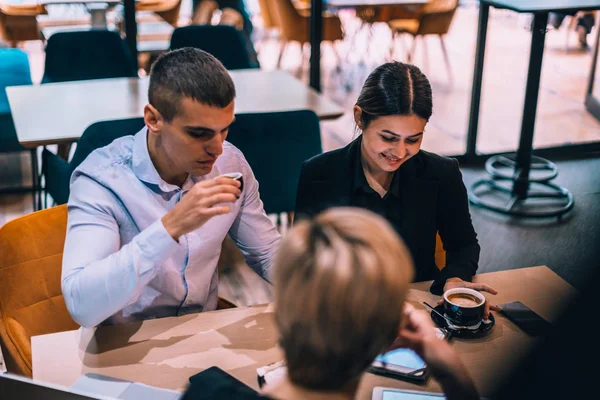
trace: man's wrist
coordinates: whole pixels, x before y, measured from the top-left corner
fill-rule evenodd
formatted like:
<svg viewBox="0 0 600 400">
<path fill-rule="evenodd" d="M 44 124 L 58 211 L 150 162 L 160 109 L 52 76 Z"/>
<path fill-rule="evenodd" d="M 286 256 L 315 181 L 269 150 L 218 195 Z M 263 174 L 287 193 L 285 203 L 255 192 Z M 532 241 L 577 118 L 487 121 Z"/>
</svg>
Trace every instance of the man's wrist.
<svg viewBox="0 0 600 400">
<path fill-rule="evenodd" d="M 174 223 L 172 223 L 172 219 L 171 219 L 169 214 L 164 215 L 161 220 L 164 227 L 168 234 L 177 242 L 179 242 L 179 238 L 182 234 L 179 233 L 179 231 Z"/>
</svg>

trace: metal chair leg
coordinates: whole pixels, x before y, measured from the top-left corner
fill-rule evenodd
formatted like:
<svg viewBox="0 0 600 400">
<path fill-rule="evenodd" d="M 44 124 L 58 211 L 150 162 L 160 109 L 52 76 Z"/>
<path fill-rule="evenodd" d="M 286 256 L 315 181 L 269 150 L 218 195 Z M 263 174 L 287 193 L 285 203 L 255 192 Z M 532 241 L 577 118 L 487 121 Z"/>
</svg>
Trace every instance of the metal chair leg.
<svg viewBox="0 0 600 400">
<path fill-rule="evenodd" d="M 421 43 L 422 41 L 423 54 L 422 59 L 423 57 L 423 69 L 429 73 L 429 60 L 428 55 L 429 55 L 427 47 L 426 37 L 424 36 L 419 36 Z"/>
<path fill-rule="evenodd" d="M 37 148 L 30 150 L 32 177 L 32 192 L 33 210 L 36 211 L 42 209 L 41 188 L 40 175 L 38 167 L 39 167 L 37 155 Z"/>
<path fill-rule="evenodd" d="M 283 56 L 286 48 L 287 46 L 287 42 L 283 40 L 282 41 L 280 48 L 280 52 L 278 58 L 277 65 L 277 69 L 281 69 L 281 65 Z"/>
<path fill-rule="evenodd" d="M 417 41 L 417 37 L 415 36 L 413 36 L 413 40 L 411 48 L 408 53 L 407 58 L 407 62 L 411 64 L 412 58 L 416 49 Z"/>
<path fill-rule="evenodd" d="M 442 51 L 443 55 L 447 68 L 448 74 L 450 81 L 453 81 L 453 76 L 449 57 L 444 39 L 442 35 L 439 35 L 439 38 Z"/>
</svg>

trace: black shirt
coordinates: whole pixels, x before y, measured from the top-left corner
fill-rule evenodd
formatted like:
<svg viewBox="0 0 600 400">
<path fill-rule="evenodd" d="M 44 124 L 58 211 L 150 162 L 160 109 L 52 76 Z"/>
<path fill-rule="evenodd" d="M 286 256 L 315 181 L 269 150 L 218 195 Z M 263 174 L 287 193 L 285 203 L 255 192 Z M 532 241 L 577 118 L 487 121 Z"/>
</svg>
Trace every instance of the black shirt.
<svg viewBox="0 0 600 400">
<path fill-rule="evenodd" d="M 378 214 L 387 220 L 402 237 L 402 212 L 400 174 L 396 171 L 393 177 L 388 192 L 382 197 L 370 186 L 364 173 L 360 152 L 360 137 L 357 146 L 353 148 L 351 156 L 354 162 L 352 166 L 353 174 L 353 187 L 350 202 L 351 206 L 367 209 Z"/>
<path fill-rule="evenodd" d="M 351 206 L 366 208 L 385 217 L 401 236 L 411 253 L 415 268 L 415 281 L 435 280 L 430 291 L 441 295 L 446 279 L 454 276 L 469 282 L 477 270 L 480 250 L 469 212 L 467 192 L 456 160 L 421 150 L 407 161 L 395 172 L 388 193 L 382 198 L 369 186 L 364 175 L 360 159 L 361 136 L 344 148 L 324 153 L 314 157 L 303 164 L 298 185 L 295 213 L 297 219 L 313 217 L 330 207 Z M 439 232 L 446 254 L 446 265 L 440 272 L 435 263 L 436 236 Z"/>
</svg>

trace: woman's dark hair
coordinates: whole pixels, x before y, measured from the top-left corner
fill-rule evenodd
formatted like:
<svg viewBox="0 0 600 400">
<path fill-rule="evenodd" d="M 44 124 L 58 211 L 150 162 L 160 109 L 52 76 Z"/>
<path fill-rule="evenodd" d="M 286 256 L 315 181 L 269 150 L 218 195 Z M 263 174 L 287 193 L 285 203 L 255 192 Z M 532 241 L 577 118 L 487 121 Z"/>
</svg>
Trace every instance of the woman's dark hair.
<svg viewBox="0 0 600 400">
<path fill-rule="evenodd" d="M 391 62 L 382 65 L 375 69 L 367 78 L 356 103 L 362 109 L 361 121 L 363 130 L 370 122 L 380 116 L 399 115 L 416 115 L 428 121 L 432 114 L 432 92 L 430 84 L 426 76 L 416 66 L 399 62 Z"/>
<path fill-rule="evenodd" d="M 158 110 L 167 122 L 171 122 L 178 112 L 182 98 L 190 98 L 200 103 L 215 107 L 223 108 L 230 104 L 235 98 L 235 87 L 231 77 L 221 62 L 209 53 L 195 48 L 187 47 L 171 51 L 159 57 L 151 68 L 148 96 L 150 104 Z"/>
</svg>

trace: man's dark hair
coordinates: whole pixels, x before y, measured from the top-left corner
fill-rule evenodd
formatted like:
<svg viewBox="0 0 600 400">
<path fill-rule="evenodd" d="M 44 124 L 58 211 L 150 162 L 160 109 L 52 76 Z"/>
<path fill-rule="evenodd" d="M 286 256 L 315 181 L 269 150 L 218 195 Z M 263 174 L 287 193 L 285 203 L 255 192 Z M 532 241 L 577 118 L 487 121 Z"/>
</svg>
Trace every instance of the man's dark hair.
<svg viewBox="0 0 600 400">
<path fill-rule="evenodd" d="M 171 122 L 177 114 L 181 99 L 186 97 L 207 105 L 222 108 L 230 104 L 235 97 L 235 88 L 232 79 L 222 63 L 209 53 L 195 48 L 186 47 L 166 53 L 158 58 L 151 68 L 148 95 L 149 103 L 156 108 L 167 122 Z"/>
</svg>

